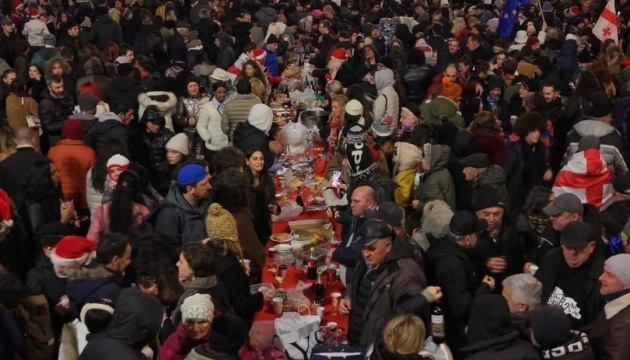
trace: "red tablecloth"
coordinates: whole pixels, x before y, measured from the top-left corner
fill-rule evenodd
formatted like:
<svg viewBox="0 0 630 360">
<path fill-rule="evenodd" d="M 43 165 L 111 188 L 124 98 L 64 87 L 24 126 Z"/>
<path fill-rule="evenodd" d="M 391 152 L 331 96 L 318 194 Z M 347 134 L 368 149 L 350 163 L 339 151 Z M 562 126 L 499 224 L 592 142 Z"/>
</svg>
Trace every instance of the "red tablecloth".
<svg viewBox="0 0 630 360">
<path fill-rule="evenodd" d="M 329 322 L 336 322 L 340 328 L 347 332 L 348 315 L 342 316 L 343 315 L 331 316 L 332 307 L 330 294 L 334 292 L 339 292 L 344 293 L 345 289 L 341 281 L 337 281 L 333 284 L 327 284 L 325 278 L 324 282 L 326 286 L 326 298 L 324 303 L 325 311 L 321 324 L 325 325 Z M 288 270 L 286 277 L 283 282 L 281 287 L 285 289 L 292 289 L 296 287 L 297 283 L 301 280 L 306 283 L 313 282 L 313 280 L 309 280 L 301 268 L 291 266 Z M 273 321 L 276 317 L 270 304 L 266 304 L 263 309 L 255 315 L 254 321 Z M 313 213 L 304 213 L 299 216 L 297 220 L 320 219 L 326 218 L 325 212 L 315 212 Z M 275 275 L 267 271 L 268 267 L 263 270 L 262 277 L 262 283 L 272 283 L 276 288 L 280 287 L 275 280 Z M 273 233 L 281 233 L 288 224 L 287 222 L 281 222 L 277 223 L 273 223 Z M 267 251 L 266 264 L 272 261 L 267 249 L 275 245 L 275 242 L 269 240 L 265 250 Z M 306 289 L 305 294 L 312 302 L 313 296 L 312 291 Z"/>
</svg>

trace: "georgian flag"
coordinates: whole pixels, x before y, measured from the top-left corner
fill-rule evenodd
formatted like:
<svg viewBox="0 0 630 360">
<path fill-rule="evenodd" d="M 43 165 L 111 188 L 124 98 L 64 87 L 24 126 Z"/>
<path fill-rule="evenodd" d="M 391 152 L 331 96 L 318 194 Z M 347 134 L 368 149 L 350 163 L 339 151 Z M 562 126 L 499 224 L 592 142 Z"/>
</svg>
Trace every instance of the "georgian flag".
<svg viewBox="0 0 630 360">
<path fill-rule="evenodd" d="M 587 203 L 595 206 L 600 210 L 606 209 L 612 199 L 613 191 L 611 183 L 613 176 L 599 150 L 595 149 L 589 149 L 587 150 L 573 154 L 565 166 L 561 169 L 557 175 L 552 191 L 555 196 L 565 193 L 572 193 L 579 197 L 583 204 Z"/>
<path fill-rule="evenodd" d="M 613 39 L 618 44 L 618 21 L 616 13 L 615 4 L 615 0 L 609 0 L 599 19 L 595 25 L 592 30 L 593 35 L 594 35 L 603 42 L 607 39 Z"/>
</svg>

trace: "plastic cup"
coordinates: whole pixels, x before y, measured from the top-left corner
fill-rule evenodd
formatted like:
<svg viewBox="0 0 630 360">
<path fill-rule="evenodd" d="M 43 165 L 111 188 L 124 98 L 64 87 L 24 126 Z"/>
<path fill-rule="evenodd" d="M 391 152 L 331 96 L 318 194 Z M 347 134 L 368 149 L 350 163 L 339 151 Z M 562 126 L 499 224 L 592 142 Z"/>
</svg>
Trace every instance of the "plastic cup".
<svg viewBox="0 0 630 360">
<path fill-rule="evenodd" d="M 537 265 L 531 265 L 530 267 L 530 271 L 531 275 L 535 275 L 539 268 Z"/>
<path fill-rule="evenodd" d="M 250 259 L 244 259 L 239 261 L 241 262 L 241 263 L 245 269 L 245 270 L 249 270 L 250 269 L 251 261 Z"/>
<path fill-rule="evenodd" d="M 319 306 L 316 311 L 318 317 L 319 316 L 322 320 L 324 316 L 325 307 Z"/>
<path fill-rule="evenodd" d="M 341 296 L 341 293 L 337 292 L 335 292 L 331 294 L 332 300 L 332 314 L 333 316 L 337 316 L 339 313 L 339 304 Z"/>
<path fill-rule="evenodd" d="M 273 309 L 275 315 L 278 316 L 282 316 L 283 312 L 283 298 L 277 297 L 272 299 Z"/>
</svg>

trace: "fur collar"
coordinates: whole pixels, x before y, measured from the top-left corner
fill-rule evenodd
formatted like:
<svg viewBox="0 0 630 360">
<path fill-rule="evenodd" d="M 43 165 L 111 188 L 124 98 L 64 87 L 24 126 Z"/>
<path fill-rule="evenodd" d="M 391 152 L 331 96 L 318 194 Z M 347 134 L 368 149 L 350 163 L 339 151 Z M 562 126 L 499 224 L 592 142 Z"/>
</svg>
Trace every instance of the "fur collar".
<svg viewBox="0 0 630 360">
<path fill-rule="evenodd" d="M 73 281 L 84 280 L 99 279 L 103 279 L 111 277 L 115 274 L 106 268 L 102 265 L 96 265 L 94 266 L 73 266 L 64 268 L 63 272 L 67 276 L 68 280 Z"/>
<path fill-rule="evenodd" d="M 164 115 L 169 114 L 173 114 L 175 111 L 177 103 L 177 98 L 174 94 L 170 92 L 160 91 L 150 91 L 152 92 L 143 93 L 138 96 L 138 101 L 141 106 L 145 108 L 151 105 L 155 105 Z M 165 101 L 159 101 L 154 98 L 157 97 L 162 97 L 165 96 L 169 98 Z"/>
</svg>

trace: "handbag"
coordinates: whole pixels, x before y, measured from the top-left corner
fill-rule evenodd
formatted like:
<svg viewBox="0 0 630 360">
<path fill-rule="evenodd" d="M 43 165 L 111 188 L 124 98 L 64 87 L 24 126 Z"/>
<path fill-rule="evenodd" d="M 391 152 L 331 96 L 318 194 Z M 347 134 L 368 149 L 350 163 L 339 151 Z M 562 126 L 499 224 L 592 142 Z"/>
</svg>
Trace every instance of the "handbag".
<svg viewBox="0 0 630 360">
<path fill-rule="evenodd" d="M 41 127 L 41 121 L 39 118 L 32 115 L 27 115 L 26 118 L 28 127 L 31 128 L 37 128 L 40 136 L 43 134 L 43 131 Z"/>
<path fill-rule="evenodd" d="M 276 335 L 280 340 L 285 350 L 287 357 L 297 360 L 308 360 L 315 345 L 322 342 L 320 331 L 320 327 L 321 317 L 314 315 L 301 315 L 296 312 L 285 312 L 282 317 L 275 320 L 274 325 Z"/>
<path fill-rule="evenodd" d="M 313 349 L 310 359 L 311 360 L 364 360 L 360 347 L 347 345 L 321 345 L 317 344 Z"/>
</svg>

